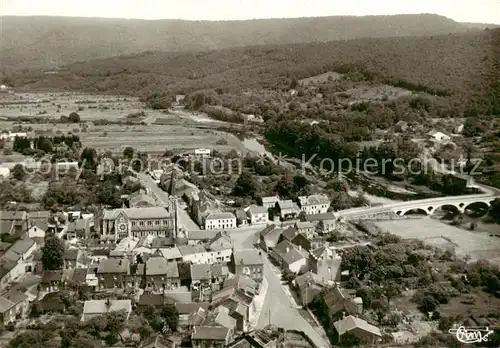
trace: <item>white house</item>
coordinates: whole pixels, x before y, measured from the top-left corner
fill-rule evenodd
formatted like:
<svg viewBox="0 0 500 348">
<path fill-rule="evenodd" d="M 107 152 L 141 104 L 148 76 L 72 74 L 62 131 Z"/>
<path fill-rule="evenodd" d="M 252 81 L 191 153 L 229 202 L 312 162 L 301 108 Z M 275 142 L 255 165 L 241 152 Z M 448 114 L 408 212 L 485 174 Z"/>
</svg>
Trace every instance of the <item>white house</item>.
<svg viewBox="0 0 500 348">
<path fill-rule="evenodd" d="M 327 212 L 330 206 L 330 199 L 325 195 L 312 195 L 310 196 L 302 196 L 298 197 L 299 201 L 300 210 L 304 212 L 308 215 L 315 214 L 322 214 Z"/>
<path fill-rule="evenodd" d="M 210 157 L 211 155 L 211 149 L 203 148 L 198 148 L 200 149 L 195 149 L 194 152 L 196 156 L 206 157 Z"/>
<path fill-rule="evenodd" d="M 236 228 L 236 217 L 233 213 L 227 212 L 220 213 L 212 213 L 208 215 L 205 219 L 205 230 L 216 230 L 231 229 Z"/>
<path fill-rule="evenodd" d="M 4 133 L 0 134 L 0 139 L 9 140 L 14 140 L 16 137 L 21 138 L 26 138 L 28 137 L 28 133 L 24 132 L 16 132 L 18 133 L 11 132 L 9 131 L 8 133 Z"/>
<path fill-rule="evenodd" d="M 98 316 L 101 316 L 107 313 L 125 311 L 127 320 L 132 310 L 132 305 L 131 300 L 112 300 L 108 299 L 106 300 L 95 300 L 85 301 L 84 304 L 83 315 L 82 313 L 81 321 L 86 321 Z"/>
<path fill-rule="evenodd" d="M 28 229 L 28 237 L 31 238 L 44 238 L 49 225 L 41 223 L 37 223 Z"/>
<path fill-rule="evenodd" d="M 178 246 L 179 251 L 182 257 L 182 262 L 190 262 L 194 264 L 210 264 L 210 252 L 208 252 L 204 246 L 199 244 L 193 245 L 184 245 Z"/>
<path fill-rule="evenodd" d="M 271 196 L 269 197 L 263 197 L 262 200 L 262 206 L 267 209 L 273 208 L 275 207 L 277 202 L 279 202 L 279 197 L 277 196 Z"/>
<path fill-rule="evenodd" d="M 263 224 L 267 224 L 268 222 L 268 209 L 262 206 L 252 205 L 247 209 L 247 215 L 250 219 L 250 224 L 254 225 Z"/>
<path fill-rule="evenodd" d="M 218 232 L 216 236 L 212 240 L 207 243 L 207 250 L 209 261 L 209 263 L 230 262 L 233 248 L 232 238 L 225 232 Z"/>
<path fill-rule="evenodd" d="M 441 142 L 442 141 L 447 141 L 451 139 L 450 136 L 447 135 L 441 132 L 432 131 L 428 133 L 429 138 L 432 140 Z"/>
</svg>

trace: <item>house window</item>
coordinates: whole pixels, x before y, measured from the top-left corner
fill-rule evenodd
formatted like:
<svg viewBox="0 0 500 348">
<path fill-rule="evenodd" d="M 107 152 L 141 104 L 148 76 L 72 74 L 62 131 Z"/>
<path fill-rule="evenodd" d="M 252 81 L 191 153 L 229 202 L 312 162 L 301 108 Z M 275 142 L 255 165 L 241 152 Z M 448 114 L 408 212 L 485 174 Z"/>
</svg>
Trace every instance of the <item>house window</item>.
<svg viewBox="0 0 500 348">
<path fill-rule="evenodd" d="M 156 220 L 155 223 L 155 225 L 160 225 L 160 221 Z"/>
<path fill-rule="evenodd" d="M 136 221 L 132 221 L 132 226 L 136 227 L 134 226 L 136 226 Z"/>
<path fill-rule="evenodd" d="M 147 221 L 147 225 L 150 226 L 152 226 L 152 221 Z"/>
<path fill-rule="evenodd" d="M 139 224 L 142 228 L 144 225 L 144 221 L 139 221 Z"/>
</svg>

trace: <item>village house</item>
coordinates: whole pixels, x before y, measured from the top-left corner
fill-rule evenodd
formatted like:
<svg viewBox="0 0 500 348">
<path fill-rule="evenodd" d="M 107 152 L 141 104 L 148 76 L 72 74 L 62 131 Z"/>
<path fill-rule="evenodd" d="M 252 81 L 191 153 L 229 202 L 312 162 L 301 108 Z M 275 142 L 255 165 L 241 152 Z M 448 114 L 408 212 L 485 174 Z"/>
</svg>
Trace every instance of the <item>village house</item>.
<svg viewBox="0 0 500 348">
<path fill-rule="evenodd" d="M 50 211 L 36 211 L 32 212 L 28 212 L 27 216 L 28 222 L 28 226 L 30 227 L 36 224 L 44 224 L 42 225 L 48 224 L 51 215 Z"/>
<path fill-rule="evenodd" d="M 343 334 L 348 333 L 353 336 L 358 338 L 362 344 L 374 344 L 382 338 L 382 334 L 379 328 L 366 322 L 366 320 L 350 315 L 346 317 L 333 323 L 333 327 L 334 327 L 340 341 Z"/>
<path fill-rule="evenodd" d="M 327 213 L 331 203 L 329 198 L 325 195 L 311 195 L 309 196 L 302 196 L 298 197 L 300 209 L 300 211 L 304 211 L 306 215 Z"/>
<path fill-rule="evenodd" d="M 308 259 L 307 252 L 300 247 L 301 246 L 297 247 L 287 240 L 284 240 L 275 247 L 270 255 L 282 268 L 296 274 L 307 269 Z"/>
<path fill-rule="evenodd" d="M 234 334 L 232 330 L 222 326 L 195 326 L 192 333 L 191 337 L 191 341 L 193 345 L 193 348 L 222 348 L 227 346 L 233 339 L 233 334 Z"/>
<path fill-rule="evenodd" d="M 212 283 L 215 284 L 220 284 L 224 282 L 229 276 L 230 275 L 228 266 L 224 263 L 217 263 L 212 265 L 211 266 Z"/>
<path fill-rule="evenodd" d="M 128 195 L 127 200 L 128 198 L 128 204 L 129 208 L 134 208 L 155 207 L 156 203 L 155 199 L 144 190 L 142 189 L 141 189 Z"/>
<path fill-rule="evenodd" d="M 276 207 L 279 213 L 280 218 L 283 220 L 287 220 L 294 219 L 299 215 L 300 211 L 300 210 L 296 203 L 291 200 L 282 200 L 284 201 L 279 201 L 276 203 Z"/>
<path fill-rule="evenodd" d="M 341 278 L 341 264 L 342 260 L 340 256 L 333 249 L 329 248 L 327 244 L 315 249 L 310 251 L 309 258 L 309 269 L 318 276 L 319 281 L 324 284 L 331 284 L 336 282 L 340 282 Z"/>
<path fill-rule="evenodd" d="M 321 233 L 327 233 L 335 230 L 337 218 L 335 216 L 333 212 L 329 212 L 322 214 L 318 214 L 308 215 L 306 216 L 306 220 L 312 223 L 316 227 L 318 231 L 321 231 Z"/>
<path fill-rule="evenodd" d="M 1 296 L 0 297 L 0 321 L 4 326 L 11 322 L 15 322 L 19 318 L 21 318 L 27 315 L 29 311 L 29 303 L 28 296 L 21 292 L 16 290 L 12 290 L 7 293 Z"/>
<path fill-rule="evenodd" d="M 127 284 L 130 273 L 130 261 L 127 259 L 105 259 L 99 262 L 97 271 L 97 275 L 99 284 L 99 289 L 103 290 L 106 289 L 117 289 L 115 288 L 123 289 L 127 286 L 135 286 L 135 284 Z"/>
<path fill-rule="evenodd" d="M 322 297 L 324 302 L 328 309 L 328 314 L 330 319 L 330 323 L 332 324 L 343 317 L 343 315 L 352 315 L 357 316 L 362 314 L 363 308 L 363 303 L 357 298 L 353 298 L 347 295 L 337 286 L 329 288 L 327 292 L 322 293 Z"/>
<path fill-rule="evenodd" d="M 318 280 L 317 275 L 309 271 L 303 274 L 296 277 L 293 282 L 296 289 L 299 295 L 301 302 L 302 306 L 307 307 L 309 303 L 313 301 L 316 296 L 320 294 L 320 293 L 325 286 Z"/>
<path fill-rule="evenodd" d="M 30 238 L 19 240 L 10 247 L 0 259 L 0 289 L 4 288 L 11 282 L 25 274 L 26 272 L 31 270 L 32 266 L 31 262 L 27 262 L 30 257 L 36 250 L 36 242 Z"/>
<path fill-rule="evenodd" d="M 115 241 L 130 237 L 139 238 L 148 235 L 159 236 L 163 237 L 170 236 L 176 237 L 176 213 L 169 211 L 162 207 L 148 207 L 146 208 L 133 208 L 109 210 L 105 210 L 102 225 L 102 232 L 103 238 L 110 238 Z M 171 206 L 176 210 L 176 203 L 174 202 Z"/>
<path fill-rule="evenodd" d="M 178 246 L 179 251 L 182 256 L 182 262 L 191 262 L 195 264 L 205 264 L 209 263 L 209 257 L 210 253 L 208 253 L 206 249 L 203 245 L 199 244 L 192 245 L 184 245 Z"/>
<path fill-rule="evenodd" d="M 234 214 L 229 212 L 224 212 L 220 213 L 212 213 L 208 215 L 205 219 L 205 230 L 214 230 L 231 229 L 236 228 L 236 218 Z"/>
<path fill-rule="evenodd" d="M 280 242 L 284 240 L 291 242 L 291 243 L 308 251 L 311 249 L 311 244 L 312 246 L 311 240 L 301 233 L 299 233 L 298 229 L 294 227 L 288 227 L 287 229 L 283 231 L 280 238 Z"/>
<path fill-rule="evenodd" d="M 259 234 L 260 244 L 261 247 L 267 252 L 271 251 L 278 243 L 281 236 L 284 230 L 283 229 L 276 226 L 276 225 L 272 224 L 263 229 Z"/>
<path fill-rule="evenodd" d="M 207 158 L 211 156 L 211 149 L 205 148 L 199 148 L 194 150 L 194 155 L 197 156 L 205 158 Z"/>
<path fill-rule="evenodd" d="M 159 334 L 157 334 L 147 339 L 141 344 L 140 348 L 176 348 L 176 346 L 175 342 L 167 338 L 166 338 Z"/>
<path fill-rule="evenodd" d="M 229 262 L 231 259 L 233 244 L 231 237 L 225 232 L 218 232 L 216 236 L 212 240 L 207 243 L 207 253 L 210 253 L 209 259 L 209 263 L 225 262 Z"/>
<path fill-rule="evenodd" d="M 178 247 L 174 247 L 170 248 L 160 248 L 158 249 L 163 257 L 169 262 L 173 262 L 173 261 L 177 262 L 181 262 L 183 259 L 182 255 Z"/>
<path fill-rule="evenodd" d="M 249 218 L 248 220 L 247 212 L 246 212 L 242 209 L 237 209 L 235 212 L 235 213 L 237 224 L 238 227 L 243 226 L 247 226 Z"/>
<path fill-rule="evenodd" d="M 210 303 L 204 302 L 186 302 L 176 301 L 175 306 L 179 314 L 179 326 L 184 327 L 190 328 L 196 325 L 200 325 L 203 321 L 210 305 Z"/>
<path fill-rule="evenodd" d="M 87 321 L 93 318 L 109 313 L 122 311 L 126 313 L 126 320 L 132 311 L 132 305 L 131 300 L 113 300 L 107 299 L 105 300 L 95 300 L 85 301 L 84 306 L 83 313 L 80 321 Z"/>
<path fill-rule="evenodd" d="M 298 233 L 306 235 L 308 238 L 312 237 L 312 235 L 315 231 L 315 227 L 312 222 L 306 221 L 300 221 L 295 224 L 295 227 L 298 231 Z"/>
<path fill-rule="evenodd" d="M 225 327 L 235 332 L 237 324 L 237 320 L 229 315 L 229 309 L 223 306 L 218 306 L 211 312 L 209 312 L 202 324 L 204 326 L 218 326 Z"/>
<path fill-rule="evenodd" d="M 229 310 L 229 315 L 236 319 L 236 331 L 245 331 L 248 329 L 248 325 L 254 318 L 256 314 L 256 305 L 254 300 L 259 290 L 259 285 L 253 280 L 244 276 L 238 276 L 225 281 L 221 290 L 217 291 L 212 294 L 212 307 L 223 306 Z"/>
<path fill-rule="evenodd" d="M 5 211 L 0 211 L 0 222 L 8 222 L 13 223 L 14 227 L 14 233 L 25 231 L 28 229 L 28 214 L 24 211 L 7 211 L 3 210 Z"/>
<path fill-rule="evenodd" d="M 263 263 L 261 254 L 262 253 L 255 249 L 237 249 L 233 251 L 231 260 L 231 264 L 233 268 L 235 276 L 239 276 L 241 275 L 246 276 L 258 282 L 261 282 L 263 278 Z"/>
<path fill-rule="evenodd" d="M 42 275 L 42 280 L 41 278 L 40 286 L 41 290 L 42 290 L 48 293 L 52 292 L 56 292 L 63 287 L 64 283 L 63 276 L 63 271 L 61 270 L 55 270 L 51 271 L 44 271 Z"/>
<path fill-rule="evenodd" d="M 211 293 L 212 276 L 211 271 L 211 265 L 205 264 L 193 264 L 190 266 L 191 280 L 191 290 L 198 292 L 199 297 L 200 301 L 209 300 Z"/>
<path fill-rule="evenodd" d="M 248 208 L 247 213 L 247 215 L 250 220 L 250 225 L 267 224 L 268 222 L 268 209 L 256 205 L 252 205 Z"/>
<path fill-rule="evenodd" d="M 205 218 L 212 213 L 220 212 L 215 197 L 208 192 L 204 190 L 197 193 L 191 193 L 189 196 L 189 204 L 191 212 L 191 215 L 195 221 L 200 227 L 204 225 Z"/>
<path fill-rule="evenodd" d="M 145 290 L 155 292 L 178 288 L 180 285 L 180 281 L 178 269 L 176 262 L 168 262 L 164 257 L 152 257 L 147 260 L 145 264 L 139 264 L 137 270 L 137 275 L 142 278 L 141 281 L 145 286 Z"/>
<path fill-rule="evenodd" d="M 271 209 L 276 207 L 276 205 L 280 200 L 278 196 L 271 196 L 269 197 L 262 197 L 262 206 L 267 210 Z"/>
<path fill-rule="evenodd" d="M 451 140 L 450 136 L 438 131 L 431 131 L 427 133 L 427 135 L 429 140 L 439 142 L 447 141 Z"/>
<path fill-rule="evenodd" d="M 86 253 L 81 250 L 81 249 L 72 248 L 66 250 L 63 257 L 64 261 L 64 269 L 68 269 L 87 268 L 90 263 L 90 259 L 87 257 Z"/>
<path fill-rule="evenodd" d="M 48 229 L 48 224 L 46 223 L 41 222 L 37 222 L 34 224 L 28 229 L 27 234 L 28 238 L 31 238 L 35 240 L 41 239 L 40 240 L 45 238 L 46 233 Z"/>
</svg>

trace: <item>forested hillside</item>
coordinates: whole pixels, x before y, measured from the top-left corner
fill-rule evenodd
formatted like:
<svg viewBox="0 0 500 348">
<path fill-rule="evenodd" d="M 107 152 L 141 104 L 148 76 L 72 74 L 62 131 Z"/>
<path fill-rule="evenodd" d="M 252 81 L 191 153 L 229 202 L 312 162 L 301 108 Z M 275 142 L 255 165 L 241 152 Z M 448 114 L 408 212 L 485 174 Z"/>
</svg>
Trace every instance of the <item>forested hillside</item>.
<svg viewBox="0 0 500 348">
<path fill-rule="evenodd" d="M 364 39 L 323 43 L 262 46 L 193 53 L 173 53 L 153 52 L 73 64 L 65 67 L 56 74 L 33 73 L 18 75 L 7 81 L 21 88 L 61 89 L 66 90 L 143 95 L 159 90 L 169 90 L 171 94 L 185 93 L 206 89 L 216 89 L 220 92 L 236 92 L 251 88 L 289 89 L 291 81 L 330 71 L 345 72 L 354 71 L 364 75 L 365 80 L 383 82 L 417 91 L 426 91 L 432 94 L 455 97 L 457 102 L 463 106 L 466 100 L 477 99 L 489 89 L 494 71 L 495 45 L 493 39 L 500 29 L 472 33 L 427 37 Z"/>
<path fill-rule="evenodd" d="M 2 17 L 1 49 L 2 53 L 2 69 L 9 71 L 21 68 L 32 68 L 53 69 L 62 65 L 79 61 L 150 51 L 187 51 L 216 49 L 271 44 L 282 44 L 331 41 L 370 37 L 392 37 L 434 35 L 462 32 L 475 29 L 438 15 L 424 14 L 418 15 L 376 16 L 357 17 L 349 16 L 283 19 L 268 19 L 237 21 L 228 21 L 140 20 L 58 17 Z"/>
</svg>

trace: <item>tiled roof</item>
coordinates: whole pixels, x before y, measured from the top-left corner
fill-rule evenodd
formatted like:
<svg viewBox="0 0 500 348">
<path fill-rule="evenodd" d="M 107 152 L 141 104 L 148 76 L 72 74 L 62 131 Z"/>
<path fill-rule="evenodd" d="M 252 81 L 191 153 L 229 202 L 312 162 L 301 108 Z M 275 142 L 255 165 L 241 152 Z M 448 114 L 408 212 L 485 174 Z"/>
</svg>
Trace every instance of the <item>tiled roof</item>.
<svg viewBox="0 0 500 348">
<path fill-rule="evenodd" d="M 253 205 L 251 205 L 248 210 L 250 213 L 251 214 L 266 214 L 268 211 L 265 207 L 261 206 Z"/>
<path fill-rule="evenodd" d="M 45 283 L 55 281 L 61 281 L 63 276 L 63 271 L 61 270 L 56 270 L 52 271 L 44 271 L 42 277 L 42 282 Z"/>
<path fill-rule="evenodd" d="M 129 314 L 132 308 L 131 304 L 131 300 L 111 300 L 95 300 L 85 301 L 84 305 L 83 314 L 102 314 L 110 312 L 115 312 L 119 311 L 124 310 Z"/>
<path fill-rule="evenodd" d="M 208 246 L 209 250 L 216 251 L 220 251 L 230 249 L 232 249 L 233 245 L 231 237 L 225 232 L 221 232 L 219 231 L 215 237 L 210 241 L 209 240 Z"/>
<path fill-rule="evenodd" d="M 168 266 L 167 265 L 167 261 L 165 258 L 161 257 L 152 257 L 147 260 L 145 267 L 145 271 L 146 275 L 166 275 L 167 273 Z"/>
<path fill-rule="evenodd" d="M 219 213 L 213 213 L 209 214 L 206 218 L 206 220 L 212 220 L 229 219 L 234 219 L 235 217 L 235 215 L 233 213 L 229 212 L 223 212 Z"/>
<path fill-rule="evenodd" d="M 229 333 L 229 329 L 224 327 L 206 326 L 196 326 L 192 335 L 192 340 L 217 340 L 221 341 L 226 339 Z"/>
<path fill-rule="evenodd" d="M 305 229 L 314 228 L 314 226 L 311 222 L 307 221 L 303 222 L 301 221 L 296 223 L 296 227 L 299 229 Z"/>
<path fill-rule="evenodd" d="M 357 328 L 370 333 L 376 336 L 383 337 L 379 328 L 366 322 L 365 320 L 349 315 L 343 319 L 338 321 L 333 324 L 335 328 L 339 335 L 343 334 Z"/>
<path fill-rule="evenodd" d="M 179 250 L 182 256 L 189 255 L 206 252 L 206 250 L 204 246 L 199 244 L 194 244 L 196 245 L 183 245 L 178 247 Z"/>
<path fill-rule="evenodd" d="M 306 205 L 317 205 L 328 204 L 330 203 L 330 199 L 325 195 L 309 195 L 311 196 L 303 197 L 305 196 L 299 197 L 300 204 L 303 206 Z"/>
<path fill-rule="evenodd" d="M 192 264 L 191 267 L 191 279 L 194 280 L 206 280 L 211 279 L 212 276 L 211 271 L 211 265 L 207 264 Z"/>
<path fill-rule="evenodd" d="M 144 219 L 165 219 L 170 217 L 170 213 L 164 208 L 160 207 L 146 207 L 142 208 L 129 208 L 125 209 L 105 210 L 104 213 L 104 220 L 113 220 L 117 218 L 120 213 L 124 213 L 128 218 L 133 220 Z"/>
<path fill-rule="evenodd" d="M 9 249 L 9 250 L 14 252 L 19 255 L 22 255 L 26 253 L 35 243 L 33 239 L 29 238 L 21 240 L 20 240 L 15 243 Z"/>
<path fill-rule="evenodd" d="M 163 257 L 169 260 L 177 259 L 182 257 L 182 255 L 178 247 L 173 247 L 171 248 L 161 248 L 159 249 L 161 254 L 163 255 Z"/>
<path fill-rule="evenodd" d="M 25 211 L 7 211 L 3 210 L 5 211 L 0 211 L 0 220 L 21 220 L 26 219 L 27 215 Z"/>
<path fill-rule="evenodd" d="M 38 211 L 34 212 L 29 212 L 28 214 L 28 218 L 29 220 L 38 219 L 46 219 L 50 218 L 51 214 L 50 211 Z"/>
<path fill-rule="evenodd" d="M 105 260 L 101 260 L 98 266 L 98 273 L 129 273 L 129 269 L 130 263 L 128 259 L 103 259 Z"/>
<path fill-rule="evenodd" d="M 226 276 L 230 273 L 229 272 L 228 266 L 221 264 L 217 263 L 219 264 L 213 264 L 211 267 L 211 272 L 213 277 L 221 277 Z"/>
<path fill-rule="evenodd" d="M 321 221 L 332 220 L 336 220 L 336 218 L 333 212 L 326 212 L 328 213 L 316 214 L 307 215 L 305 220 L 312 221 Z"/>
<path fill-rule="evenodd" d="M 164 305 L 165 301 L 165 297 L 161 294 L 142 294 L 139 299 L 138 305 L 143 306 L 159 306 Z"/>
<path fill-rule="evenodd" d="M 182 302 L 177 302 L 176 301 L 175 306 L 180 314 L 189 314 L 193 313 L 199 309 L 200 308 L 206 310 L 208 309 L 210 305 L 209 303 L 199 302 L 188 302 L 190 303 Z"/>
<path fill-rule="evenodd" d="M 298 230 L 294 227 L 291 226 L 289 227 L 283 231 L 282 236 L 285 238 L 290 241 L 298 234 Z"/>
<path fill-rule="evenodd" d="M 69 249 L 65 251 L 64 256 L 64 260 L 71 261 L 76 261 L 77 259 L 79 250 L 77 249 Z"/>
<path fill-rule="evenodd" d="M 11 308 L 15 306 L 15 303 L 3 297 L 0 297 L 0 313 L 4 313 L 11 309 Z"/>
<path fill-rule="evenodd" d="M 291 200 L 284 200 L 278 202 L 278 207 L 279 205 L 280 209 L 290 209 L 299 210 L 299 209 L 296 203 L 295 203 Z"/>
</svg>

